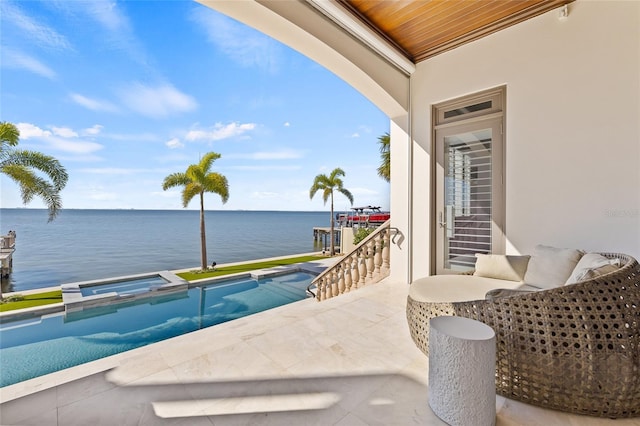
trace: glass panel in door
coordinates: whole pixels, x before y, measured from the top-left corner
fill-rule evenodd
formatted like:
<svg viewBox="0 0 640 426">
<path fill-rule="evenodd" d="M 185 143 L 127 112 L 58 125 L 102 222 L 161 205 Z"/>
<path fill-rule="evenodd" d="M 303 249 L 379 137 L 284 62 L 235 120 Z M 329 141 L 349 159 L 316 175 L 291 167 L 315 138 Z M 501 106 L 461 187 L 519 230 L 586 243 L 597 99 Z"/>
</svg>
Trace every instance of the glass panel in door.
<svg viewBox="0 0 640 426">
<path fill-rule="evenodd" d="M 500 191 L 496 191 L 496 185 L 502 179 L 495 179 L 496 165 L 495 139 L 499 129 L 495 123 L 486 122 L 459 126 L 437 131 L 437 153 L 439 160 L 437 203 L 437 273 L 451 273 L 468 271 L 474 269 L 476 253 L 490 254 L 495 251 L 494 243 L 496 218 L 494 214 L 494 202 Z M 496 146 L 500 152 L 500 143 Z"/>
</svg>

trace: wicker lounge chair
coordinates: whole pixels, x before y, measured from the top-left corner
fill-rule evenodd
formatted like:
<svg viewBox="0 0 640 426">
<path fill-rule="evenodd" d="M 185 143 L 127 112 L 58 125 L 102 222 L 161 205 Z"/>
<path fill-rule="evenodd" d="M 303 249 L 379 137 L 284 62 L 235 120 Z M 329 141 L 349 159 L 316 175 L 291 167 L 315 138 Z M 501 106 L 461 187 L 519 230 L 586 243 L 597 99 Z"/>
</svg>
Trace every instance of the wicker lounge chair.
<svg viewBox="0 0 640 426">
<path fill-rule="evenodd" d="M 552 409 L 593 416 L 615 418 L 640 416 L 640 266 L 634 258 L 621 254 L 602 253 L 606 258 L 620 258 L 623 266 L 614 272 L 574 284 L 536 292 L 520 294 L 488 300 L 446 303 L 419 302 L 408 297 L 407 316 L 411 335 L 418 348 L 428 355 L 428 326 L 430 318 L 442 315 L 456 315 L 478 320 L 492 327 L 496 334 L 497 351 L 496 372 L 496 392 L 504 397 Z"/>
</svg>

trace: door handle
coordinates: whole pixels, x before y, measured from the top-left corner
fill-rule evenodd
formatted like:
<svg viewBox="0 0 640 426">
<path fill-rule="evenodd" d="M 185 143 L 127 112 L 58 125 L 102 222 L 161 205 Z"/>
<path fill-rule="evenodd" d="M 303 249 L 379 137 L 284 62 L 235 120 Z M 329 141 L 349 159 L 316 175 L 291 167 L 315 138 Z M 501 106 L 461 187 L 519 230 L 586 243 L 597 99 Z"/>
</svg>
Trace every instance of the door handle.
<svg viewBox="0 0 640 426">
<path fill-rule="evenodd" d="M 442 228 L 446 228 L 446 221 L 443 221 L 443 213 L 441 212 L 439 212 L 439 226 Z"/>
</svg>

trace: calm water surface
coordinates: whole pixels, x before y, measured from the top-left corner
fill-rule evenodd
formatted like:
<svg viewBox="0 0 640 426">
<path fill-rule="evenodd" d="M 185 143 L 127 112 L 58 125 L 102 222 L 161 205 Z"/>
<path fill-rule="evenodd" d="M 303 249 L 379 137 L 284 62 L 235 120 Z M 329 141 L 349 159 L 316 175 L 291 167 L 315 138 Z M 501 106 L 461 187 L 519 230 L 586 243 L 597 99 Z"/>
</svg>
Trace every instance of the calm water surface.
<svg viewBox="0 0 640 426">
<path fill-rule="evenodd" d="M 55 286 L 65 283 L 165 270 L 200 267 L 199 212 L 190 210 L 82 210 L 64 209 L 52 223 L 47 223 L 47 211 L 38 209 L 0 209 L 0 233 L 4 235 L 13 229 L 17 233 L 13 272 L 9 281 L 2 284 L 2 291 L 17 291 Z M 330 212 L 219 211 L 207 211 L 205 215 L 208 262 L 224 263 L 310 252 L 322 249 L 314 243 L 312 230 L 314 226 L 329 226 Z"/>
</svg>

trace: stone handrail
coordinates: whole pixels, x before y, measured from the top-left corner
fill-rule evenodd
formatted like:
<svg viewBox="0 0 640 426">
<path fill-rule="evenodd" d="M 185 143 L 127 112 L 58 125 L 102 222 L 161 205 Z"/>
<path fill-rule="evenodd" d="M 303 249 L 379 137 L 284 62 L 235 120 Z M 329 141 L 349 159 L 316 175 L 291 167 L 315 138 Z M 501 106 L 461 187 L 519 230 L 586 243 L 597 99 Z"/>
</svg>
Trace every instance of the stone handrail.
<svg viewBox="0 0 640 426">
<path fill-rule="evenodd" d="M 316 286 L 317 290 L 315 298 L 320 301 L 346 293 L 366 285 L 378 282 L 390 274 L 390 255 L 391 233 L 390 220 L 387 220 L 361 242 L 350 252 L 344 255 L 342 259 L 315 278 L 311 284 Z"/>
</svg>

